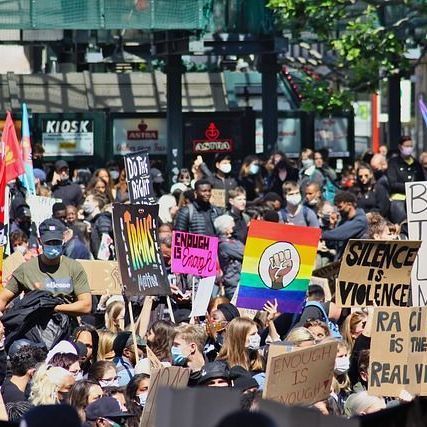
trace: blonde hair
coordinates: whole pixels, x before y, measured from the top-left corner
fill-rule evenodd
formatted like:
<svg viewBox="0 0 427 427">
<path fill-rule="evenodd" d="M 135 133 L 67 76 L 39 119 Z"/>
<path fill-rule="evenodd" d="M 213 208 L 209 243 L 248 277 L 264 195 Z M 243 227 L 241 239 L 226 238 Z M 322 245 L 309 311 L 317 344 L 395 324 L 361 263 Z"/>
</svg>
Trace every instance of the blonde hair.
<svg viewBox="0 0 427 427">
<path fill-rule="evenodd" d="M 305 327 L 295 327 L 290 331 L 288 335 L 285 339 L 285 341 L 297 346 L 302 343 L 312 341 L 314 345 L 315 339 L 315 338 L 311 332 Z"/>
<path fill-rule="evenodd" d="M 205 329 L 202 326 L 185 324 L 177 327 L 175 330 L 175 338 L 178 334 L 187 344 L 191 343 L 195 343 L 200 353 L 203 353 L 204 346 L 206 342 L 207 337 Z"/>
<path fill-rule="evenodd" d="M 245 347 L 247 335 L 253 326 L 257 327 L 257 324 L 251 319 L 243 317 L 239 317 L 233 319 L 228 325 L 224 337 L 224 343 L 218 355 L 217 360 L 223 360 L 227 361 L 230 367 L 238 365 L 249 371 L 256 371 L 263 370 L 264 366 L 264 360 L 258 352 L 251 352 L 250 355 Z"/>
<path fill-rule="evenodd" d="M 97 359 L 98 361 L 105 360 L 105 356 L 112 351 L 113 351 L 113 344 L 116 337 L 116 334 L 108 330 L 103 330 L 98 332 L 99 336 L 99 340 L 98 349 Z"/>
<path fill-rule="evenodd" d="M 108 305 L 107 306 L 105 316 L 105 323 L 106 329 L 114 333 L 118 333 L 122 331 L 118 323 L 118 318 L 120 314 L 125 308 L 125 304 L 121 301 L 115 301 Z"/>
<path fill-rule="evenodd" d="M 351 392 L 351 384 L 348 373 L 343 374 L 338 376 L 335 372 L 334 374 L 331 387 L 336 394 L 339 394 L 340 392 L 349 393 Z M 343 348 L 349 356 L 351 351 L 351 350 L 347 342 L 343 340 L 338 340 L 338 351 Z"/>
<path fill-rule="evenodd" d="M 342 325 L 341 332 L 344 340 L 346 341 L 350 348 L 350 352 L 352 350 L 354 345 L 355 339 L 353 336 L 356 326 L 360 323 L 367 319 L 367 314 L 362 311 L 355 311 L 348 316 L 344 321 Z"/>
<path fill-rule="evenodd" d="M 36 371 L 33 377 L 30 398 L 31 403 L 36 406 L 43 405 L 55 404 L 59 403 L 58 395 L 58 391 L 64 383 L 66 378 L 69 377 L 73 378 L 71 374 L 66 369 L 59 367 L 53 367 L 43 363 Z"/>
</svg>

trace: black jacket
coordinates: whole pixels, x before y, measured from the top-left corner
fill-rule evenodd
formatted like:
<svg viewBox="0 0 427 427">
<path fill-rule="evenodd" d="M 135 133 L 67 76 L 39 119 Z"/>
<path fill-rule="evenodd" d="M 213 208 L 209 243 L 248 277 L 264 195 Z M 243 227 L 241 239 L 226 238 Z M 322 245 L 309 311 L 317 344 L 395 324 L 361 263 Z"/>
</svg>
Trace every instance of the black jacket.
<svg viewBox="0 0 427 427">
<path fill-rule="evenodd" d="M 411 165 L 404 161 L 400 155 L 390 159 L 388 165 L 387 176 L 389 184 L 390 190 L 391 195 L 398 193 L 399 194 L 405 194 L 405 183 L 408 182 L 424 181 L 424 174 L 423 169 L 420 163 L 415 159 Z"/>
<path fill-rule="evenodd" d="M 77 206 L 83 203 L 83 196 L 82 191 L 79 184 L 71 182 L 70 179 L 66 181 L 61 181 L 56 184 L 52 187 L 52 197 L 62 199 L 62 202 L 66 205 L 70 205 Z"/>
<path fill-rule="evenodd" d="M 63 314 L 54 312 L 54 307 L 64 302 L 60 297 L 54 297 L 50 292 L 37 290 L 28 292 L 22 299 L 15 298 L 10 307 L 5 313 L 2 319 L 5 329 L 5 348 L 7 352 L 12 343 L 16 340 L 24 338 L 36 343 L 44 343 L 48 351 L 61 340 L 67 338 L 70 334 L 70 322 L 69 317 Z"/>
<path fill-rule="evenodd" d="M 215 232 L 213 224 L 214 220 L 221 214 L 221 210 L 218 208 L 209 204 L 201 204 L 196 201 L 191 204 L 180 209 L 177 214 L 175 226 L 175 230 L 183 231 L 192 233 L 208 235 L 215 235 Z"/>
</svg>

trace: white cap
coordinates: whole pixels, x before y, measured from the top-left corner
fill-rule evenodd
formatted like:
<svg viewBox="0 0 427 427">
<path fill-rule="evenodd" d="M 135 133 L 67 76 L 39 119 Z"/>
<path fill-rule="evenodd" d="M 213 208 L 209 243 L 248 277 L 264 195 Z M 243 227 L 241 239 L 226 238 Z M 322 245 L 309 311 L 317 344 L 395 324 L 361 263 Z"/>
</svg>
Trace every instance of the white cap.
<svg viewBox="0 0 427 427">
<path fill-rule="evenodd" d="M 78 355 L 77 351 L 73 344 L 67 341 L 63 340 L 64 341 L 61 341 L 52 348 L 48 353 L 46 359 L 46 363 L 48 364 L 53 357 L 53 356 L 57 354 L 70 353 L 77 355 Z"/>
<path fill-rule="evenodd" d="M 141 374 L 150 375 L 151 369 L 151 364 L 149 359 L 147 358 L 142 358 L 144 359 L 140 359 L 138 363 L 135 366 L 134 370 L 135 374 Z"/>
</svg>

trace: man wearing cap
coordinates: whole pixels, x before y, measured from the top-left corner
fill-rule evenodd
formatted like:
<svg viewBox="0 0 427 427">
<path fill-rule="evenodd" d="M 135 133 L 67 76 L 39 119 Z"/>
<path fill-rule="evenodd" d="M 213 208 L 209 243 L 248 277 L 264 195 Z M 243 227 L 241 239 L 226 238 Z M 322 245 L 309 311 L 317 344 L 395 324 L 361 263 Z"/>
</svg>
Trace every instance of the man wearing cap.
<svg viewBox="0 0 427 427">
<path fill-rule="evenodd" d="M 86 414 L 86 421 L 85 426 L 94 427 L 117 427 L 124 426 L 127 418 L 134 415 L 128 412 L 123 412 L 118 401 L 114 397 L 104 396 L 88 405 L 85 410 Z"/>
<path fill-rule="evenodd" d="M 232 383 L 231 384 L 230 370 L 226 362 L 222 361 L 214 361 L 205 364 L 202 369 L 198 385 L 201 385 L 211 387 L 231 387 Z"/>
<path fill-rule="evenodd" d="M 44 290 L 63 298 L 65 303 L 55 306 L 55 312 L 76 316 L 90 313 L 92 305 L 90 290 L 86 273 L 81 265 L 76 261 L 62 255 L 63 249 L 63 237 L 66 227 L 59 221 L 55 219 L 47 219 L 39 226 L 39 231 L 43 252 L 38 256 L 23 264 L 15 270 L 6 287 L 0 291 L 0 311 L 4 311 L 8 303 L 22 292 L 28 292 L 32 290 Z"/>
<path fill-rule="evenodd" d="M 80 205 L 83 201 L 83 196 L 82 191 L 80 187 L 77 183 L 73 183 L 69 178 L 69 166 L 67 162 L 63 160 L 59 160 L 55 162 L 54 168 L 55 170 L 52 182 L 52 197 L 62 199 L 62 202 L 66 205 L 71 205 L 76 206 Z"/>
<path fill-rule="evenodd" d="M 10 227 L 10 234 L 16 231 L 22 231 L 26 236 L 28 240 L 30 248 L 38 248 L 37 230 L 34 222 L 32 222 L 30 209 L 28 205 L 21 205 L 15 209 L 15 218 Z"/>
</svg>

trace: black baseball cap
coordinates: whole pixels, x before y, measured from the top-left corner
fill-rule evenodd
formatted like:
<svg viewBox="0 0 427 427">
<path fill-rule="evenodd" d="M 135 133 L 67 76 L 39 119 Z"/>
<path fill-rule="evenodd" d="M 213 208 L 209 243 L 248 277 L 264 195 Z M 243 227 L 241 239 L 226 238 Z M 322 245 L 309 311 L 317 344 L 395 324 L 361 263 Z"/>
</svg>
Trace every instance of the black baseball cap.
<svg viewBox="0 0 427 427">
<path fill-rule="evenodd" d="M 164 182 L 164 177 L 163 179 L 162 173 L 159 169 L 155 168 L 151 168 L 150 173 L 151 178 L 153 182 L 153 183 L 157 183 L 160 184 Z"/>
<path fill-rule="evenodd" d="M 41 223 L 39 227 L 39 232 L 42 243 L 45 243 L 49 241 L 58 240 L 63 240 L 63 234 L 67 228 L 62 222 L 58 220 L 53 218 L 49 218 Z"/>
<path fill-rule="evenodd" d="M 119 403 L 114 397 L 104 396 L 92 403 L 87 406 L 85 411 L 86 413 L 86 419 L 89 421 L 95 421 L 99 418 L 117 419 L 134 416 L 132 413 L 122 411 Z"/>
<path fill-rule="evenodd" d="M 222 378 L 230 382 L 230 370 L 226 362 L 220 361 L 214 361 L 206 364 L 202 367 L 201 374 L 198 384 L 202 385 L 214 379 Z"/>
<path fill-rule="evenodd" d="M 62 169 L 66 168 L 69 169 L 69 167 L 68 163 L 64 160 L 57 160 L 54 165 L 54 168 L 56 172 L 58 172 Z"/>
</svg>

